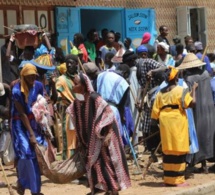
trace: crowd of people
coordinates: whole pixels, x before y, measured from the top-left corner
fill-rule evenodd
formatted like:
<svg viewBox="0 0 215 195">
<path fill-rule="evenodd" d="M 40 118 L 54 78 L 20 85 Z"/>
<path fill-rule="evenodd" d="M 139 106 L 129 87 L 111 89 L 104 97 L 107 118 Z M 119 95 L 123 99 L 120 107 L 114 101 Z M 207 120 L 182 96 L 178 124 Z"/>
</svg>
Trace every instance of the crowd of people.
<svg viewBox="0 0 215 195">
<path fill-rule="evenodd" d="M 149 44 L 151 37 L 149 32 L 144 33 L 141 43 L 137 48 L 132 48 L 132 40 L 128 37 L 121 43 L 121 34 L 104 28 L 101 32 L 101 38 L 95 29 L 91 29 L 85 38 L 81 33 L 75 33 L 69 54 L 65 56 L 62 50 L 54 45 L 55 38 L 44 32 L 40 35 L 40 42 L 37 48 L 26 46 L 22 51 L 15 46 L 16 39 L 13 33 L 1 49 L 2 61 L 2 77 L 3 83 L 0 83 L 0 103 L 1 131 L 8 122 L 15 154 L 15 165 L 17 172 L 17 184 L 16 189 L 19 194 L 24 194 L 26 189 L 30 190 L 32 195 L 41 195 L 41 176 L 35 148 L 36 143 L 48 148 L 51 144 L 61 155 L 63 160 L 70 159 L 80 146 L 86 153 L 85 162 L 86 174 L 91 192 L 88 194 L 105 194 L 116 195 L 120 191 L 131 186 L 125 152 L 128 145 L 134 150 L 134 158 L 138 158 L 140 154 L 137 146 L 139 141 L 159 131 L 160 132 L 144 142 L 145 151 L 150 151 L 152 155 L 160 145 L 163 158 L 164 181 L 165 185 L 176 186 L 186 186 L 185 177 L 186 170 L 195 173 L 208 173 L 208 171 L 215 171 L 214 167 L 207 168 L 207 161 L 215 162 L 215 128 L 214 111 L 215 97 L 215 76 L 213 78 L 215 54 L 204 52 L 203 44 L 189 35 L 184 38 L 185 46 L 181 43 L 181 39 L 178 35 L 173 38 L 174 45 L 170 45 L 167 26 L 163 25 L 159 29 L 160 33 L 153 45 Z M 36 116 L 33 107 L 40 96 L 45 97 L 47 112 L 50 117 L 46 120 L 54 137 L 49 142 L 51 136 L 41 124 Z M 55 129 L 59 119 L 62 124 L 62 129 Z M 0 150 L 1 157 L 4 152 L 1 147 L 4 143 L 0 143 Z M 194 168 L 197 163 L 201 163 L 201 168 Z M 38 107 L 38 112 L 43 111 Z"/>
</svg>

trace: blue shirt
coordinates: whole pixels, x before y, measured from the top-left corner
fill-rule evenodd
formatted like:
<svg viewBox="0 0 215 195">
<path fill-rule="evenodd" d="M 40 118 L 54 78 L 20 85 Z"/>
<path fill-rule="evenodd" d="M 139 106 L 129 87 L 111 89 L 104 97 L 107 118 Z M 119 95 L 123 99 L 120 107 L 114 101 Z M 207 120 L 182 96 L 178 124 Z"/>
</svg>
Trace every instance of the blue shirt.
<svg viewBox="0 0 215 195">
<path fill-rule="evenodd" d="M 204 62 L 206 63 L 205 67 L 205 71 L 206 69 L 210 74 L 214 72 L 213 71 L 211 67 L 209 58 L 206 56 L 204 58 Z M 195 55 L 201 60 L 203 54 L 199 52 Z"/>
</svg>

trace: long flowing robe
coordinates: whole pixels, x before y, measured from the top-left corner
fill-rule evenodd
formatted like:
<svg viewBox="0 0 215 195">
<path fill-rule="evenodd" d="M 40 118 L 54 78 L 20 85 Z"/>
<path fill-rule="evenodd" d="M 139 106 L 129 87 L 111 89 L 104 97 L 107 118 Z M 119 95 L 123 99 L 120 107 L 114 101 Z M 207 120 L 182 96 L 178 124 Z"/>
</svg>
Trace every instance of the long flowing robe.
<svg viewBox="0 0 215 195">
<path fill-rule="evenodd" d="M 123 137 L 123 125 L 121 120 L 120 111 L 125 108 L 124 107 L 126 102 L 128 90 L 129 90 L 129 86 L 127 82 L 123 77 L 119 75 L 114 72 L 103 72 L 99 74 L 97 80 L 97 93 L 99 93 L 102 97 L 104 100 L 108 102 L 115 115 L 117 122 L 119 126 L 121 136 Z"/>
<path fill-rule="evenodd" d="M 172 185 L 176 185 L 184 182 L 185 178 L 184 179 L 185 167 L 186 167 L 185 160 L 186 155 L 189 151 L 189 141 L 188 126 L 188 122 L 185 110 L 189 106 L 192 101 L 192 98 L 188 92 L 184 90 L 182 86 L 177 86 L 168 92 L 159 92 L 156 97 L 153 107 L 151 115 L 153 119 L 159 119 L 160 131 L 161 136 L 162 150 L 164 154 L 163 162 L 164 176 L 164 183 Z"/>
<path fill-rule="evenodd" d="M 81 144 L 87 151 L 86 166 L 88 180 L 92 191 L 96 188 L 106 191 L 116 191 L 128 188 L 131 184 L 130 182 L 128 169 L 124 151 L 122 144 L 121 136 L 120 136 L 117 123 L 115 119 L 114 114 L 112 110 L 104 100 L 96 93 L 92 92 L 84 102 L 83 101 L 75 100 L 73 105 L 72 103 L 67 110 L 71 115 L 72 120 L 76 127 L 77 134 L 78 140 Z M 107 133 L 111 133 L 111 137 L 109 145 L 104 145 L 104 140 Z"/>
<path fill-rule="evenodd" d="M 36 101 L 38 94 L 43 95 L 43 86 L 41 82 L 35 81 L 33 88 L 30 89 L 28 97 L 28 103 L 25 102 L 25 96 L 21 91 L 20 82 L 14 85 L 12 92 L 12 108 L 11 112 L 12 118 L 11 122 L 12 126 L 12 132 L 13 144 L 15 152 L 16 157 L 18 161 L 17 169 L 18 171 L 18 181 L 24 189 L 30 189 L 32 193 L 36 193 L 40 192 L 41 184 L 40 172 L 34 148 L 30 143 L 29 134 L 28 130 L 26 129 L 19 116 L 19 114 L 14 104 L 14 101 L 18 101 L 22 105 L 29 120 L 35 135 L 37 143 L 42 145 L 47 146 L 45 139 L 44 134 L 42 134 L 41 129 L 39 125 L 36 121 L 32 112 L 32 104 Z"/>
<path fill-rule="evenodd" d="M 211 79 L 207 71 L 203 71 L 199 69 L 194 69 L 188 73 L 187 71 L 188 76 L 185 78 L 186 84 L 187 82 L 188 86 L 192 86 L 194 82 L 198 82 L 198 87 L 196 90 L 196 105 L 193 110 L 194 115 L 194 119 L 196 127 L 196 131 L 199 143 L 199 152 L 197 152 L 194 156 L 193 163 L 194 165 L 202 161 L 203 160 L 209 159 L 214 157 L 214 148 L 215 122 L 214 118 L 215 114 L 213 99 L 212 94 L 210 83 L 210 79 Z"/>
</svg>

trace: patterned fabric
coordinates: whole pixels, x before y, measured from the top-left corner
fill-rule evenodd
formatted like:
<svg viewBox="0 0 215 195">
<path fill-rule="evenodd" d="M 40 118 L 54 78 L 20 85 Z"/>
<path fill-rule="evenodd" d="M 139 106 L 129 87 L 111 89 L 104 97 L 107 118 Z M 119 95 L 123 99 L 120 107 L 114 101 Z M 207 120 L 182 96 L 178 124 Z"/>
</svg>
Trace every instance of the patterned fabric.
<svg viewBox="0 0 215 195">
<path fill-rule="evenodd" d="M 58 101 L 63 105 L 68 106 L 73 100 L 74 102 L 74 94 L 71 93 L 72 88 L 74 85 L 74 83 L 70 77 L 69 77 L 65 74 L 66 75 L 61 75 L 56 82 L 56 89 L 58 93 Z"/>
<path fill-rule="evenodd" d="M 69 133 L 73 134 L 73 132 L 67 130 L 68 128 L 66 122 L 66 109 L 69 105 L 69 104 L 73 102 L 75 97 L 74 96 L 71 91 L 74 85 L 74 83 L 70 77 L 69 77 L 65 74 L 66 75 L 61 75 L 58 79 L 56 83 L 56 89 L 58 93 L 58 101 L 62 106 L 62 130 L 63 148 L 62 157 L 64 160 L 68 158 L 70 156 L 70 152 L 68 151 L 72 148 L 68 145 L 71 145 L 71 141 L 70 144 L 67 141 L 69 137 L 74 137 L 75 136 L 69 135 Z"/>
<path fill-rule="evenodd" d="M 162 65 L 158 63 L 158 62 L 152 59 L 140 59 L 138 63 L 137 64 L 137 78 L 140 85 L 143 89 L 145 87 L 147 79 L 147 73 L 151 70 L 157 69 L 158 68 Z M 144 115 L 143 120 L 142 129 L 144 133 L 148 133 L 150 132 L 151 120 L 151 106 L 150 109 L 146 103 L 144 106 Z M 148 88 L 148 91 L 157 86 L 155 82 L 152 77 L 152 79 Z"/>
<path fill-rule="evenodd" d="M 119 130 L 112 109 L 108 105 L 97 93 L 93 92 L 90 93 L 88 89 L 88 95 L 85 101 L 80 101 L 76 99 L 73 104 L 68 107 L 67 112 L 71 114 L 72 120 L 76 127 L 78 140 L 87 152 L 86 167 L 88 180 L 91 188 L 92 192 L 97 188 L 106 191 L 116 191 L 128 188 L 131 185 L 129 177 L 128 169 L 125 156 L 121 138 L 119 134 Z M 87 88 L 92 90 L 92 87 L 89 79 L 84 74 L 85 81 Z M 104 140 L 107 134 L 111 135 L 110 142 L 108 145 L 104 145 Z"/>
<path fill-rule="evenodd" d="M 35 50 L 34 57 L 37 58 L 42 55 L 45 54 L 50 54 L 52 57 L 53 58 L 55 54 L 55 48 L 52 48 L 50 52 L 48 51 L 47 47 L 43 44 L 41 44 L 40 47 L 39 47 Z"/>
<path fill-rule="evenodd" d="M 144 88 L 146 84 L 147 78 L 147 73 L 151 70 L 152 70 L 156 69 L 163 65 L 152 59 L 140 59 L 137 63 L 137 77 L 138 81 L 142 88 Z M 149 89 L 147 90 L 149 90 L 156 86 L 155 81 L 154 83 L 153 77 L 150 83 Z"/>
<path fill-rule="evenodd" d="M 15 154 L 18 160 L 18 180 L 21 185 L 24 189 L 30 189 L 32 193 L 36 193 L 40 192 L 41 183 L 40 174 L 38 167 L 38 165 L 34 148 L 30 143 L 29 138 L 29 133 L 22 122 L 19 116 L 19 113 L 15 106 L 14 102 L 17 101 L 22 105 L 29 120 L 37 141 L 37 143 L 42 145 L 47 146 L 44 136 L 41 132 L 40 126 L 36 122 L 32 112 L 31 108 L 36 99 L 39 94 L 43 95 L 43 86 L 41 82 L 35 81 L 34 85 L 29 91 L 28 99 L 28 103 L 25 103 L 25 95 L 20 91 L 21 87 L 20 82 L 14 85 L 12 92 L 12 108 L 11 112 L 12 118 L 11 122 L 12 126 L 12 135 Z"/>
</svg>

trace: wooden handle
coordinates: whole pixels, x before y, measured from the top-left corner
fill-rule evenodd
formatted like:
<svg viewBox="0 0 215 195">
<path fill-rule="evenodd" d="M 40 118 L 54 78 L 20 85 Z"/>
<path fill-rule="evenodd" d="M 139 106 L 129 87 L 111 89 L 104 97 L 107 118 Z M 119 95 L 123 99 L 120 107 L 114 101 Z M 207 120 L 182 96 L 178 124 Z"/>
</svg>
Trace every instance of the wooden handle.
<svg viewBox="0 0 215 195">
<path fill-rule="evenodd" d="M 85 75 L 86 73 L 86 72 L 81 61 L 79 57 L 78 56 L 78 61 L 81 68 L 84 73 Z"/>
<path fill-rule="evenodd" d="M 206 45 L 206 46 L 203 53 L 201 60 L 203 63 L 204 59 L 204 58 L 206 54 L 208 49 L 208 45 Z"/>
</svg>

